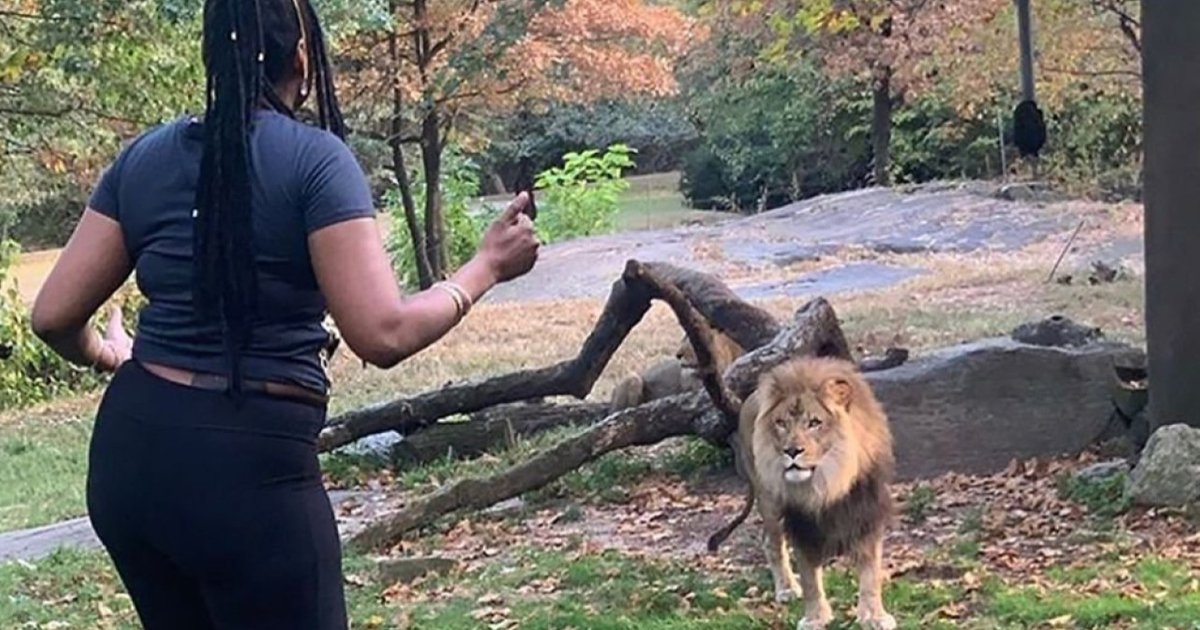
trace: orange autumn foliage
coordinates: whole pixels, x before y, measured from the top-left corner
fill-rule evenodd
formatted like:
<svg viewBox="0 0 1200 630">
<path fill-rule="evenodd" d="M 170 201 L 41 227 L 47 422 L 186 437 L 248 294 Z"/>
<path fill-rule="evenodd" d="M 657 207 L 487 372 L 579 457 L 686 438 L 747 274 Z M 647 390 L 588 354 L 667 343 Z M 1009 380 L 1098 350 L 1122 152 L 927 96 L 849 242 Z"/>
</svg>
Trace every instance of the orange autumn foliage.
<svg viewBox="0 0 1200 630">
<path fill-rule="evenodd" d="M 631 95 L 666 96 L 678 89 L 673 71 L 695 37 L 703 35 L 700 28 L 679 10 L 638 0 L 569 0 L 561 5 L 527 0 L 497 0 L 490 2 L 462 0 L 429 2 L 420 16 L 410 3 L 396 9 L 394 20 L 399 37 L 397 55 L 390 55 L 388 38 L 377 32 L 362 32 L 350 38 L 343 49 L 354 70 L 343 74 L 351 95 L 386 94 L 397 81 L 406 103 L 425 108 L 432 104 L 444 109 L 443 117 L 499 114 L 521 103 L 550 101 L 576 102 Z"/>
</svg>

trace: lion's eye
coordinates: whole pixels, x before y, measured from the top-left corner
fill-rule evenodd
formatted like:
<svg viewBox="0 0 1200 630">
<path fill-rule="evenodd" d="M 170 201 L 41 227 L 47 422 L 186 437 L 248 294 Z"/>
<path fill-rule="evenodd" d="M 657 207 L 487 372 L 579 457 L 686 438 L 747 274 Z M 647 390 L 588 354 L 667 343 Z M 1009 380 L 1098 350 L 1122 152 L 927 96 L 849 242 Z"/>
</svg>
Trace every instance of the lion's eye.
<svg viewBox="0 0 1200 630">
<path fill-rule="evenodd" d="M 782 417 L 777 417 L 774 422 L 776 426 L 781 429 L 785 429 L 787 424 L 786 419 Z"/>
<path fill-rule="evenodd" d="M 809 418 L 807 425 L 809 429 L 814 429 L 819 427 L 822 425 L 822 421 L 818 418 Z"/>
</svg>

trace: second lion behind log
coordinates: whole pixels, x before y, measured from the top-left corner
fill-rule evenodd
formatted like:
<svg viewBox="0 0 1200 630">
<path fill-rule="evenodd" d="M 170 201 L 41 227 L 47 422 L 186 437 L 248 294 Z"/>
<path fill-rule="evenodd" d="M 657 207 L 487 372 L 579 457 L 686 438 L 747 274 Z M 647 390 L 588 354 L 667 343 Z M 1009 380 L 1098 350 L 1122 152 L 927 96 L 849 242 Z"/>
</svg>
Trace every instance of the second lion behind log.
<svg viewBox="0 0 1200 630">
<path fill-rule="evenodd" d="M 774 578 L 777 598 L 784 601 L 802 593 L 806 612 L 799 629 L 824 629 L 833 615 L 824 591 L 821 567 L 836 557 L 848 556 L 857 567 L 859 583 L 857 615 L 860 625 L 871 630 L 892 630 L 897 623 L 882 605 L 882 542 L 894 510 L 888 486 L 894 466 L 891 435 L 886 416 L 869 386 L 852 363 L 835 359 L 804 358 L 787 362 L 764 375 L 741 410 L 737 442 L 741 460 L 751 482 L 750 502 L 756 500 L 763 523 L 763 547 Z M 793 571 L 789 550 L 798 551 L 799 584 Z M 739 520 L 709 541 L 714 549 Z"/>
<path fill-rule="evenodd" d="M 685 392 L 700 390 L 703 386 L 697 371 L 699 367 L 695 352 L 688 339 L 684 337 L 674 357 L 655 364 L 640 373 L 631 373 L 617 385 L 611 397 L 610 411 L 614 412 L 644 404 L 651 401 Z M 743 354 L 744 350 L 728 336 L 718 333 L 714 338 L 713 351 L 716 370 L 721 373 Z"/>
</svg>

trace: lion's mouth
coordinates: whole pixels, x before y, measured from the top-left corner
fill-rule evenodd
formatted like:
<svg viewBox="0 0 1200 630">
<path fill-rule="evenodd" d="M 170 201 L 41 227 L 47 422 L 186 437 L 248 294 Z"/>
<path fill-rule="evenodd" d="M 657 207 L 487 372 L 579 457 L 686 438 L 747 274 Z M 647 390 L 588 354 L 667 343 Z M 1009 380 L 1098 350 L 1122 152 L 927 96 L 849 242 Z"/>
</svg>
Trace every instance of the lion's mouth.
<svg viewBox="0 0 1200 630">
<path fill-rule="evenodd" d="M 794 483 L 799 483 L 807 481 L 812 478 L 815 468 L 814 466 L 810 466 L 795 462 L 793 462 L 785 467 L 784 473 L 784 477 L 786 481 Z"/>
</svg>

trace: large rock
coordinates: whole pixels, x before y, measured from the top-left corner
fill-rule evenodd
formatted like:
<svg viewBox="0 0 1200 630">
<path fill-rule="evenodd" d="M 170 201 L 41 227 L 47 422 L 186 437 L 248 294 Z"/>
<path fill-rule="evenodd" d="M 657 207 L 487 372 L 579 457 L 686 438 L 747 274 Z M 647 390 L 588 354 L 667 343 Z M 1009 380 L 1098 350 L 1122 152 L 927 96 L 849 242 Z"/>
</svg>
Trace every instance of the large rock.
<svg viewBox="0 0 1200 630">
<path fill-rule="evenodd" d="M 1150 437 L 1136 467 L 1131 474 L 1127 490 L 1132 501 L 1136 504 L 1146 506 L 1180 506 L 1200 501 L 1200 430 L 1181 424 L 1160 427 Z"/>
<path fill-rule="evenodd" d="M 1017 342 L 1040 346 L 1069 347 L 1080 347 L 1103 340 L 1103 334 L 1100 328 L 1083 325 L 1079 324 L 1064 316 L 1056 315 L 1040 321 L 1023 324 L 1015 328 L 1010 336 Z"/>
<path fill-rule="evenodd" d="M 907 478 L 935 476 L 951 471 L 982 474 L 1002 471 L 1014 457 L 1019 459 L 1077 453 L 1110 432 L 1112 416 L 1113 365 L 1144 362 L 1143 352 L 1124 344 L 1098 343 L 1076 348 L 1033 346 L 1002 337 L 944 349 L 921 357 L 895 369 L 866 374 L 888 414 L 894 436 L 898 477 Z"/>
</svg>

